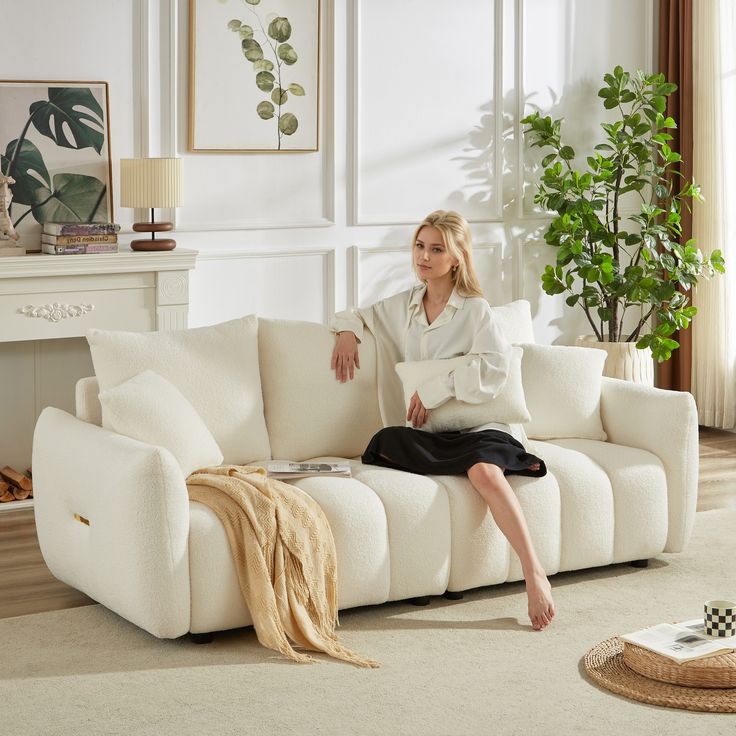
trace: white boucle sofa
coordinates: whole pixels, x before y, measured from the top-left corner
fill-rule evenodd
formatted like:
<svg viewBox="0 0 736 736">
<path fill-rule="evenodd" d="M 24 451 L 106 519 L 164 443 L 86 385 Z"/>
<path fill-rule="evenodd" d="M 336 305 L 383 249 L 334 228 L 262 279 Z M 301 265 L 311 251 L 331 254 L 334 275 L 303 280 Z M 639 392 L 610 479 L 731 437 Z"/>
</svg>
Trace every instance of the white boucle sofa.
<svg viewBox="0 0 736 736">
<path fill-rule="evenodd" d="M 253 385 L 255 413 L 261 412 L 272 459 L 351 458 L 352 478 L 309 478 L 293 482 L 320 503 L 331 526 L 337 550 L 340 609 L 445 594 L 522 579 L 519 561 L 466 477 L 425 477 L 363 464 L 357 459 L 380 423 L 376 384 L 375 343 L 368 333 L 360 346 L 362 367 L 353 383 L 338 384 L 328 367 L 334 337 L 323 325 L 262 319 L 257 322 L 257 347 L 261 386 Z M 77 387 L 77 417 L 51 407 L 42 412 L 35 431 L 33 457 L 36 523 L 43 557 L 54 575 L 157 637 L 172 638 L 251 625 L 252 621 L 241 594 L 224 530 L 210 509 L 188 499 L 184 475 L 169 451 L 101 428 L 97 379 L 83 379 Z M 679 552 L 688 541 L 694 517 L 697 487 L 698 435 L 695 405 L 690 395 L 604 378 L 600 390 L 600 418 L 608 441 L 571 437 L 528 441 L 528 449 L 547 461 L 546 478 L 511 477 L 542 564 L 549 575 L 562 571 L 649 559 L 663 552 Z M 529 303 L 517 302 L 493 311 L 508 339 L 519 344 L 533 341 Z M 553 381 L 543 390 L 528 391 L 527 402 L 531 416 L 560 410 Z M 225 462 L 254 460 L 243 447 L 243 457 L 225 456 Z"/>
</svg>

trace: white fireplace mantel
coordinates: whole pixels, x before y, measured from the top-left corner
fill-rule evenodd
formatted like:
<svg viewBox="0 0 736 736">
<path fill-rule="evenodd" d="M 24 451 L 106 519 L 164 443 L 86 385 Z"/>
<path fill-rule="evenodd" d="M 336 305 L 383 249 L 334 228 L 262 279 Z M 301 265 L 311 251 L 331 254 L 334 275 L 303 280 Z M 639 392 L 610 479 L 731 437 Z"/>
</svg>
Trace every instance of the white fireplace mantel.
<svg viewBox="0 0 736 736">
<path fill-rule="evenodd" d="M 181 329 L 187 327 L 189 270 L 194 268 L 197 251 L 181 249 L 165 252 L 134 252 L 128 250 L 113 254 L 56 256 L 50 255 L 34 255 L 0 258 L 0 342 L 10 342 L 84 336 L 89 328 L 134 330 Z"/>
<path fill-rule="evenodd" d="M 36 419 L 45 406 L 50 404 L 74 413 L 74 385 L 79 378 L 92 374 L 93 369 L 85 335 L 90 328 L 142 331 L 181 329 L 187 328 L 189 299 L 189 271 L 195 267 L 197 251 L 178 248 L 167 252 L 135 252 L 127 250 L 112 254 L 2 256 L 0 260 L 0 403 L 5 421 L 0 422 L 0 467 L 7 464 L 22 471 L 31 464 L 32 438 Z M 31 500 L 0 503 L 0 511 L 7 511 L 32 505 Z"/>
</svg>

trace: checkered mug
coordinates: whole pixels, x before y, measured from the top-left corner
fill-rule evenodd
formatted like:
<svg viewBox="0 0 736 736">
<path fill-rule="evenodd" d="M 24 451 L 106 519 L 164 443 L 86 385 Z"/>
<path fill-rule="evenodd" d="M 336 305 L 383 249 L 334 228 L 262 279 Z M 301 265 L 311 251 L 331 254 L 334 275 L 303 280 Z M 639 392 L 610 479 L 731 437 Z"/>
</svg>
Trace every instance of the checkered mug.
<svg viewBox="0 0 736 736">
<path fill-rule="evenodd" d="M 704 625 L 705 631 L 708 635 L 720 637 L 728 637 L 736 635 L 736 602 L 732 601 L 718 600 L 711 600 L 704 603 Z"/>
</svg>

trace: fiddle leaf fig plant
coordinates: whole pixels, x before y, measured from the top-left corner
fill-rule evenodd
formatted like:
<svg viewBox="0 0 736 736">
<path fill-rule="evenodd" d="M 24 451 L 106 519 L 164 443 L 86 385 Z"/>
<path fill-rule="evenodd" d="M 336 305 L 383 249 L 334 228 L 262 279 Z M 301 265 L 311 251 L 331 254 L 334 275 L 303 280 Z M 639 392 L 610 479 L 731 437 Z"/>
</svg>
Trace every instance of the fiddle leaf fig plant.
<svg viewBox="0 0 736 736">
<path fill-rule="evenodd" d="M 533 201 L 556 214 L 544 236 L 547 243 L 557 248 L 556 265 L 547 265 L 541 278 L 544 291 L 550 295 L 568 293 L 566 304 L 582 308 L 598 340 L 615 342 L 635 341 L 638 349 L 650 348 L 658 362 L 666 361 L 680 344 L 671 336 L 678 329 L 687 329 L 697 310 L 690 302 L 688 291 L 702 278 L 725 272 L 724 260 L 719 249 L 705 256 L 691 239 L 682 244 L 681 211 L 692 200 L 703 200 L 699 187 L 694 181 L 685 181 L 677 169 L 682 157 L 668 145 L 677 122 L 665 113 L 668 97 L 678 88 L 661 74 L 647 75 L 640 71 L 630 74 L 619 66 L 604 76 L 605 85 L 598 92 L 605 109 L 617 111 L 617 120 L 600 124 L 605 135 L 582 171 L 572 166 L 577 152 L 561 140 L 562 121 L 535 112 L 522 120 L 527 141 L 533 146 L 552 149 L 542 160 L 543 172 Z M 636 324 L 625 331 L 624 318 L 629 310 L 635 310 Z"/>
</svg>

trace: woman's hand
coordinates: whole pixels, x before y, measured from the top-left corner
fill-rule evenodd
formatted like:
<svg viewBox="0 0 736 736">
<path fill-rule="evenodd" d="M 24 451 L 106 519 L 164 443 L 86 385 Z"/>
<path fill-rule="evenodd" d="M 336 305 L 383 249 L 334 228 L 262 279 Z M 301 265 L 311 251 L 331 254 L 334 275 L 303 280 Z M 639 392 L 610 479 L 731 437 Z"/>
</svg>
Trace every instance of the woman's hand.
<svg viewBox="0 0 736 736">
<path fill-rule="evenodd" d="M 411 422 L 414 428 L 420 428 L 425 424 L 429 417 L 430 413 L 424 406 L 416 391 L 411 398 L 409 405 L 406 419 Z"/>
<path fill-rule="evenodd" d="M 343 383 L 354 378 L 354 368 L 360 368 L 357 337 L 352 331 L 345 331 L 338 334 L 331 361 L 331 370 L 335 371 L 336 379 Z"/>
</svg>

